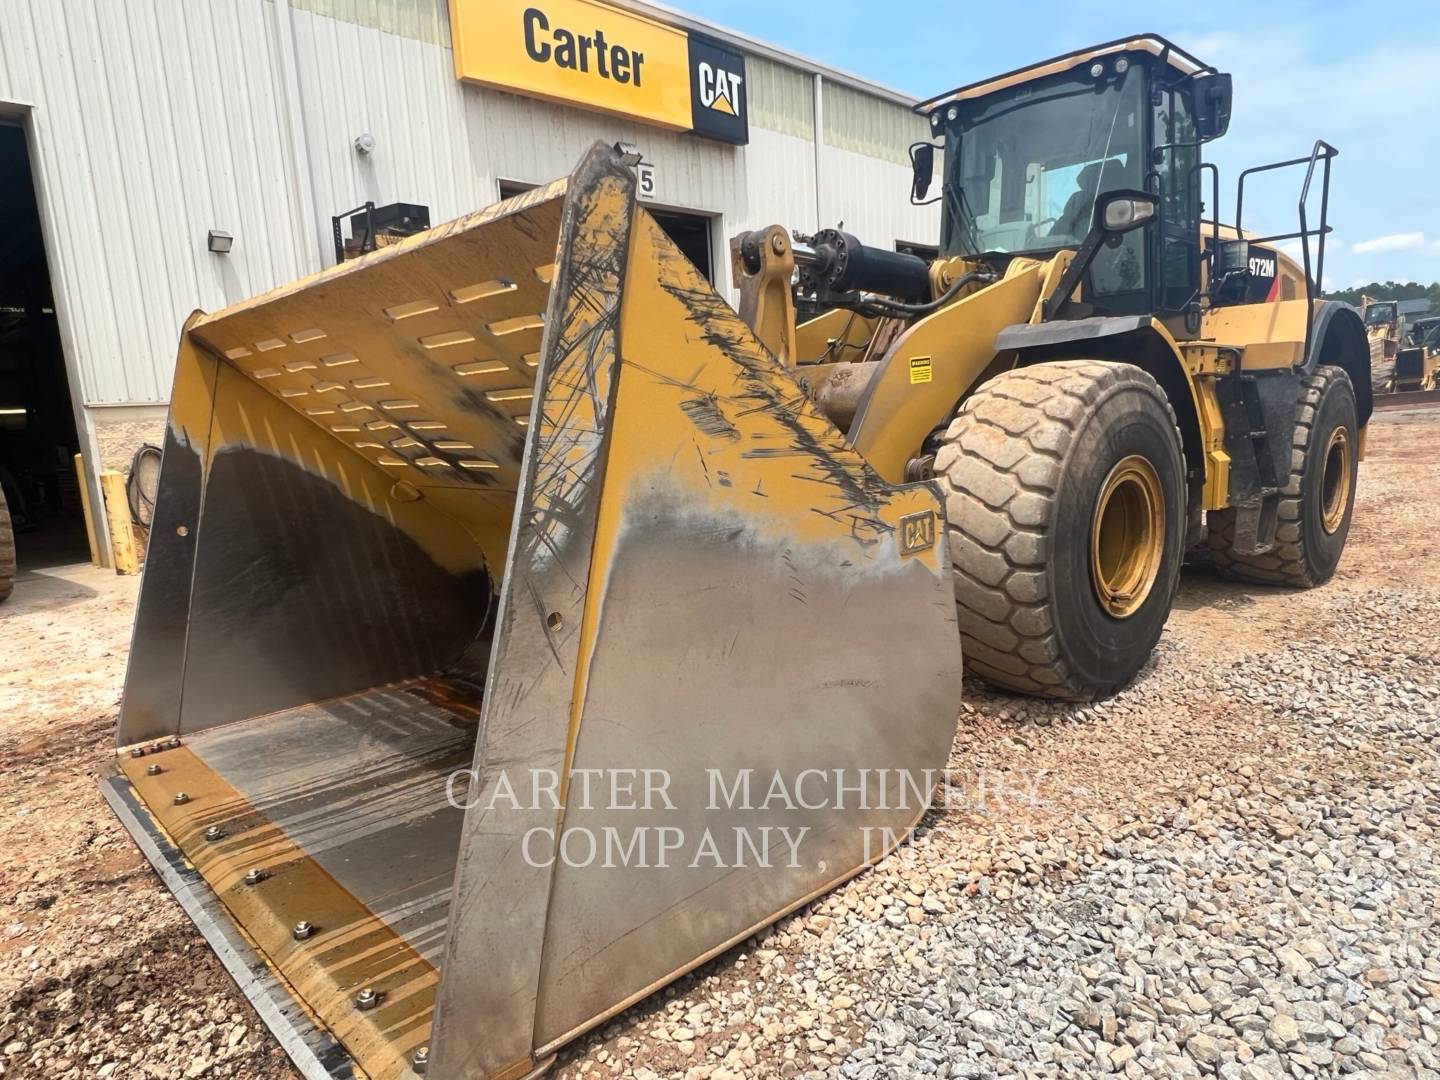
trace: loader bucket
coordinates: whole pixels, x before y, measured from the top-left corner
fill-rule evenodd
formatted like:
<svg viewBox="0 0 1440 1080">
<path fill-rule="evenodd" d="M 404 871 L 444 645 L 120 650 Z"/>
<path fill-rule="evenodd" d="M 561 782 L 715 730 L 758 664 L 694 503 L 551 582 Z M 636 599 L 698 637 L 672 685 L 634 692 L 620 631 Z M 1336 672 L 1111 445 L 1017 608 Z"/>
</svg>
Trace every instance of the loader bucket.
<svg viewBox="0 0 1440 1080">
<path fill-rule="evenodd" d="M 609 150 L 597 145 L 569 178 L 187 325 L 180 348 L 163 469 L 107 798 L 306 1076 L 517 1078 L 542 1071 L 564 1043 L 884 856 L 919 820 L 952 741 L 962 669 L 938 494 L 927 484 L 891 487 L 869 469 L 636 202 L 634 177 Z"/>
</svg>

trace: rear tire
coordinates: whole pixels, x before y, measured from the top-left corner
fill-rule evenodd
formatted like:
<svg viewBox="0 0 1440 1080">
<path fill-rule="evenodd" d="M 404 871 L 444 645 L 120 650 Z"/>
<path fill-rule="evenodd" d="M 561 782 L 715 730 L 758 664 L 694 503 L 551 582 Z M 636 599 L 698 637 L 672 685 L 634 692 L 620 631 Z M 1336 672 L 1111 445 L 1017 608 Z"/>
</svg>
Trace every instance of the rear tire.
<svg viewBox="0 0 1440 1080">
<path fill-rule="evenodd" d="M 3 492 L 0 492 L 0 602 L 11 596 L 16 570 L 16 554 L 10 514 Z"/>
<path fill-rule="evenodd" d="M 1302 382 L 1292 445 L 1290 473 L 1280 495 L 1275 549 L 1265 555 L 1241 556 L 1233 551 L 1236 511 L 1232 508 L 1208 512 L 1208 542 L 1216 570 L 1232 580 L 1307 588 L 1324 583 L 1334 574 L 1348 536 L 1358 475 L 1358 424 L 1354 388 L 1348 375 L 1341 367 L 1321 366 Z"/>
<path fill-rule="evenodd" d="M 1167 618 L 1178 582 L 1185 538 L 1186 491 L 1181 443 L 1174 413 L 1154 378 L 1136 366 L 1090 361 L 1063 361 L 1022 368 L 998 375 L 970 396 L 948 429 L 934 466 L 946 498 L 949 545 L 966 667 L 974 674 L 1013 691 L 1068 700 L 1089 700 L 1114 694 L 1146 664 Z"/>
</svg>

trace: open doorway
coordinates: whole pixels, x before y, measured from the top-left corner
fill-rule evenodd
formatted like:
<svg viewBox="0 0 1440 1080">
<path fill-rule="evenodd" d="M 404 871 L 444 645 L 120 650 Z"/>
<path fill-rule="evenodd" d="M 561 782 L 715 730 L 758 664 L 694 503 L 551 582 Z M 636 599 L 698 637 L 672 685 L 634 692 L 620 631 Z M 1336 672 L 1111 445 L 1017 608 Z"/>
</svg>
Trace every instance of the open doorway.
<svg viewBox="0 0 1440 1080">
<path fill-rule="evenodd" d="M 6 217 L 0 232 L 0 480 L 13 522 L 19 571 L 88 560 L 89 551 L 78 480 L 72 460 L 79 449 L 73 407 L 59 336 L 25 130 L 16 124 L 0 122 L 0 205 Z"/>
<path fill-rule="evenodd" d="M 711 248 L 711 219 L 703 215 L 647 207 L 659 226 L 710 283 L 714 282 Z"/>
<path fill-rule="evenodd" d="M 669 238 L 696 267 L 708 282 L 715 283 L 711 239 L 711 218 L 705 215 L 673 210 L 664 210 L 648 204 L 643 204 Z M 537 185 L 501 179 L 497 182 L 500 198 L 507 199 L 531 189 Z"/>
</svg>

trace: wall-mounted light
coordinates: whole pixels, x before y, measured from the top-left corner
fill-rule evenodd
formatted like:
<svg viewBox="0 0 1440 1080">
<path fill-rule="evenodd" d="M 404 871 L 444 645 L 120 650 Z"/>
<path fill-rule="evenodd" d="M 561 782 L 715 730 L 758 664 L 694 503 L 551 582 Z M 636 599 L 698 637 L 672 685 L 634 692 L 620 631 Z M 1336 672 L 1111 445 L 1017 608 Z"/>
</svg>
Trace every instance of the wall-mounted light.
<svg viewBox="0 0 1440 1080">
<path fill-rule="evenodd" d="M 354 149 L 361 155 L 368 155 L 374 151 L 376 145 L 376 141 L 372 134 L 366 132 L 356 137 L 353 142 Z"/>
<path fill-rule="evenodd" d="M 612 147 L 620 158 L 622 164 L 633 169 L 642 161 L 642 153 L 636 144 L 619 140 Z"/>
<path fill-rule="evenodd" d="M 210 230 L 208 234 L 207 245 L 209 252 L 217 254 L 229 254 L 232 250 L 234 239 L 232 234 L 221 230 Z"/>
</svg>

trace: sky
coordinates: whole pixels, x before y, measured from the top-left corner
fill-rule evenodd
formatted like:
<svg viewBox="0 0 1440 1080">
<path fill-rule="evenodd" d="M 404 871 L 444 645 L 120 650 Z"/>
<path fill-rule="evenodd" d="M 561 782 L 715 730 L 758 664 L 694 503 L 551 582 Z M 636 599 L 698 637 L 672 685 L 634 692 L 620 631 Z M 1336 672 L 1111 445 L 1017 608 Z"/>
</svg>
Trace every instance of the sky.
<svg viewBox="0 0 1440 1080">
<path fill-rule="evenodd" d="M 914 5 L 858 0 L 668 0 L 672 5 L 717 24 L 921 98 L 1088 45 L 1141 32 L 1157 32 L 1234 77 L 1234 110 L 1228 134 L 1205 148 L 1205 157 L 1221 168 L 1221 219 L 1232 220 L 1236 179 L 1244 167 L 1307 155 L 1318 137 L 1341 151 L 1333 163 L 1324 288 L 1339 289 L 1374 281 L 1440 281 L 1440 3 L 1435 0 L 1380 0 L 1373 2 L 1230 0 L 1158 4 L 1143 11 L 1124 4 L 1032 0 L 1028 3 Z M 1295 168 L 1247 182 L 1245 226 L 1272 233 L 1298 229 L 1297 203 L 1304 170 Z"/>
</svg>

